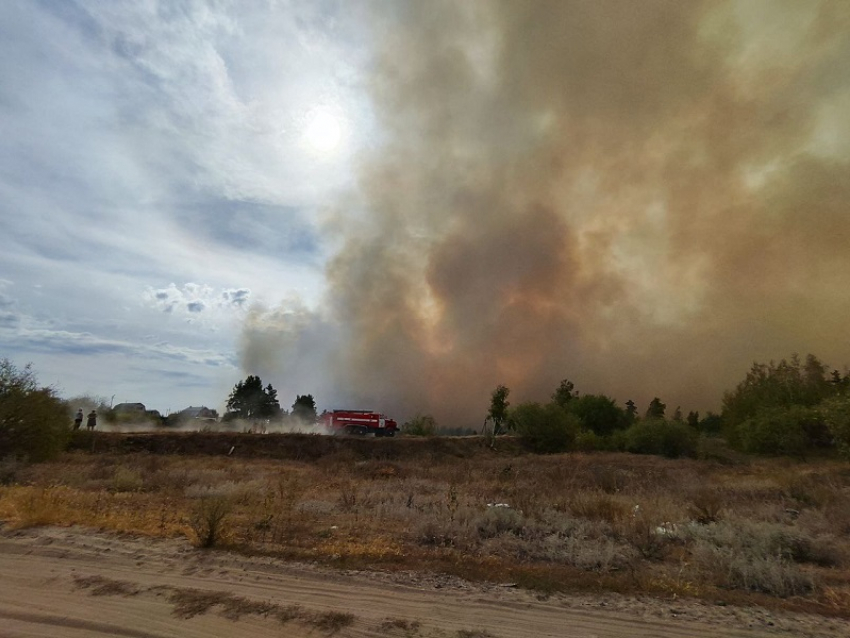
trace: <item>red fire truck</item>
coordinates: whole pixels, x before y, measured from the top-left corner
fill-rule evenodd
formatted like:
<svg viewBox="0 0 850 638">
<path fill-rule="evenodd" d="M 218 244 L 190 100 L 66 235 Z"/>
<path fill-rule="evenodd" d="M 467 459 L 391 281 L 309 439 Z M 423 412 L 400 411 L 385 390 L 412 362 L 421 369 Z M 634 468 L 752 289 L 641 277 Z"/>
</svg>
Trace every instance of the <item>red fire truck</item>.
<svg viewBox="0 0 850 638">
<path fill-rule="evenodd" d="M 367 410 L 335 410 L 321 414 L 320 421 L 331 433 L 355 435 L 362 435 L 373 434 L 377 437 L 384 436 L 394 436 L 398 429 L 397 422 L 382 414 Z"/>
</svg>

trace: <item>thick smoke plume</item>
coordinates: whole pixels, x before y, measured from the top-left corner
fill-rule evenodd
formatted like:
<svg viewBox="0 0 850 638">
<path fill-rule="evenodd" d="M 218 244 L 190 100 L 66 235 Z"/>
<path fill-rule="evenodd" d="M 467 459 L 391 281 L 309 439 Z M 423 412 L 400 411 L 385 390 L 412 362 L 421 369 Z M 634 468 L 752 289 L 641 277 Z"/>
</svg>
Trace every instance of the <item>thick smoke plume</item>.
<svg viewBox="0 0 850 638">
<path fill-rule="evenodd" d="M 330 297 L 320 314 L 255 315 L 245 330 L 245 366 L 257 366 L 251 353 L 275 360 L 264 369 L 287 378 L 283 385 L 315 394 L 321 408 L 332 402 L 379 409 L 403 419 L 418 412 L 432 412 L 442 425 L 480 424 L 496 383 L 509 385 L 513 401 L 546 399 L 565 376 L 581 390 L 635 400 L 642 411 L 654 395 L 686 410 L 718 408 L 722 391 L 735 386 L 752 363 L 811 351 L 839 369 L 850 360 L 846 326 L 850 310 L 850 79 L 850 4 L 840 1 L 701 2 L 608 0 L 494 1 L 408 3 L 377 4 L 372 21 L 376 51 L 369 90 L 387 142 L 361 162 L 358 199 L 347 199 L 330 226 L 343 244 L 328 270 Z"/>
</svg>

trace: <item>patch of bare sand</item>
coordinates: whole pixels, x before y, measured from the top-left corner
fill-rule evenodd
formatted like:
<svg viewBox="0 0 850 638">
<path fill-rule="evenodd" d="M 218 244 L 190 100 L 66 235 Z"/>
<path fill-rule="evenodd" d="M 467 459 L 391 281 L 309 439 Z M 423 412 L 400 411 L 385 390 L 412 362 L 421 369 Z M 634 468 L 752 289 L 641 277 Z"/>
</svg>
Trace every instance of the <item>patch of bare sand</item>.
<svg viewBox="0 0 850 638">
<path fill-rule="evenodd" d="M 335 571 L 306 564 L 293 564 L 266 557 L 247 557 L 229 552 L 203 552 L 182 541 L 167 541 L 110 535 L 76 528 L 43 528 L 0 533 L 0 636 L 72 638 L 114 636 L 130 638 L 268 636 L 311 637 L 333 635 L 343 638 L 377 637 L 432 638 L 525 638 L 529 637 L 608 638 L 675 636 L 692 638 L 792 636 L 826 638 L 850 636 L 850 622 L 800 614 L 776 614 L 759 609 L 723 607 L 689 601 L 663 601 L 617 596 L 553 596 L 542 600 L 533 593 L 494 584 L 475 584 L 444 576 Z"/>
</svg>

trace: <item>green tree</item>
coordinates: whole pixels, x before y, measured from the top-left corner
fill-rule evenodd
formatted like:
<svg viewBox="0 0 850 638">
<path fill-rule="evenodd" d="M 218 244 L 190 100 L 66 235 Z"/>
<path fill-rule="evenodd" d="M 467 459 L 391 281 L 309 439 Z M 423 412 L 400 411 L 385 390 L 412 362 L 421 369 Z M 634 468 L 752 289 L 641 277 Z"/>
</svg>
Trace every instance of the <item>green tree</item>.
<svg viewBox="0 0 850 638">
<path fill-rule="evenodd" d="M 508 416 L 508 409 L 510 404 L 507 398 L 510 392 L 509 388 L 503 385 L 499 385 L 493 392 L 491 396 L 491 401 L 490 408 L 488 412 L 488 418 L 492 420 L 493 424 L 493 434 L 499 434 L 503 425 L 506 421 Z"/>
<path fill-rule="evenodd" d="M 31 461 L 41 461 L 51 458 L 66 448 L 71 432 L 71 421 L 67 404 L 56 396 L 52 388 L 39 386 L 34 373 L 29 365 L 22 370 L 18 369 L 7 359 L 1 359 L 0 364 L 0 449 L 3 455 L 25 458 Z"/>
<path fill-rule="evenodd" d="M 567 379 L 563 379 L 560 384 L 551 397 L 553 402 L 557 404 L 562 408 L 566 408 L 573 399 L 576 398 L 577 394 L 574 390 L 575 388 L 574 384 Z"/>
<path fill-rule="evenodd" d="M 266 398 L 265 407 L 269 417 L 274 417 L 279 416 L 281 411 L 276 389 L 269 383 L 265 389 Z"/>
<path fill-rule="evenodd" d="M 315 423 L 317 419 L 317 411 L 314 398 L 311 393 L 306 395 L 297 395 L 295 402 L 292 405 L 291 417 L 305 423 Z"/>
<path fill-rule="evenodd" d="M 828 368 L 816 356 L 808 354 L 803 362 L 796 354 L 787 360 L 765 364 L 754 363 L 743 381 L 732 391 L 724 394 L 722 415 L 725 436 L 731 445 L 745 451 L 766 454 L 788 454 L 798 456 L 813 448 L 833 446 L 834 436 L 827 422 L 817 410 L 818 405 L 831 398 L 841 394 L 841 388 L 835 385 L 836 374 L 828 374 Z"/>
<path fill-rule="evenodd" d="M 628 424 L 626 414 L 622 409 L 618 407 L 613 399 L 603 395 L 589 395 L 574 397 L 569 401 L 567 409 L 578 418 L 584 428 L 599 436 L 608 436 L 616 430 L 625 428 Z"/>
<path fill-rule="evenodd" d="M 574 448 L 577 435 L 580 428 L 580 422 L 576 416 L 569 413 L 556 403 L 552 402 L 544 405 L 537 403 L 524 403 L 517 406 L 510 413 L 511 426 L 519 435 L 528 448 L 537 453 L 556 453 L 568 451 Z"/>
<path fill-rule="evenodd" d="M 835 386 L 827 377 L 827 367 L 815 356 L 810 353 L 802 363 L 796 354 L 789 360 L 783 359 L 777 363 L 772 361 L 767 364 L 754 363 L 743 381 L 739 383 L 735 390 L 724 394 L 722 415 L 726 426 L 735 429 L 740 424 L 755 416 L 760 410 L 778 407 L 788 407 L 793 405 L 812 406 L 835 394 Z"/>
<path fill-rule="evenodd" d="M 633 400 L 630 399 L 625 403 L 626 407 L 626 419 L 629 426 L 637 420 L 637 413 L 638 411 L 636 405 Z"/>
<path fill-rule="evenodd" d="M 697 428 L 700 432 L 708 436 L 720 436 L 723 429 L 723 420 L 721 416 L 710 411 L 699 422 Z"/>
<path fill-rule="evenodd" d="M 654 397 L 650 403 L 645 415 L 647 419 L 663 419 L 665 414 L 666 406 L 658 397 Z"/>
<path fill-rule="evenodd" d="M 850 459 L 850 396 L 844 394 L 826 400 L 819 405 L 818 409 L 831 434 L 840 453 L 846 458 Z"/>
<path fill-rule="evenodd" d="M 844 394 L 850 386 L 850 373 L 847 373 L 842 377 L 841 373 L 836 369 L 830 373 L 830 382 L 837 394 Z"/>
<path fill-rule="evenodd" d="M 249 375 L 245 380 L 237 383 L 234 387 L 227 401 L 227 412 L 224 417 L 225 421 L 238 418 L 245 419 L 268 419 L 277 417 L 280 413 L 280 409 L 276 390 L 269 384 L 265 389 L 259 376 Z"/>
</svg>

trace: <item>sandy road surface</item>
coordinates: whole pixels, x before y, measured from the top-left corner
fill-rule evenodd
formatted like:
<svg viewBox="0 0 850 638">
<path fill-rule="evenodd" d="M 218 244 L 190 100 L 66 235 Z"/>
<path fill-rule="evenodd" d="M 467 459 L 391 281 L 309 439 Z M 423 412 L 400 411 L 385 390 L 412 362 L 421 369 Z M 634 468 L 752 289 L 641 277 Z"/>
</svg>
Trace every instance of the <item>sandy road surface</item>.
<svg viewBox="0 0 850 638">
<path fill-rule="evenodd" d="M 432 638 L 623 637 L 798 636 L 825 637 L 850 636 L 850 623 L 807 616 L 771 615 L 759 610 L 744 610 L 693 603 L 642 601 L 620 597 L 551 597 L 542 601 L 533 594 L 508 587 L 475 585 L 449 578 L 335 572 L 308 565 L 296 565 L 267 558 L 249 558 L 225 552 L 200 552 L 185 542 L 119 537 L 76 529 L 46 528 L 17 532 L 0 532 L 0 637 L 96 638 L 110 636 L 129 638 L 275 636 L 298 638 L 334 635 L 343 638 L 374 637 Z M 221 604 L 186 610 L 185 596 L 192 600 L 216 600 Z M 335 611 L 352 614 L 341 622 Z"/>
</svg>

